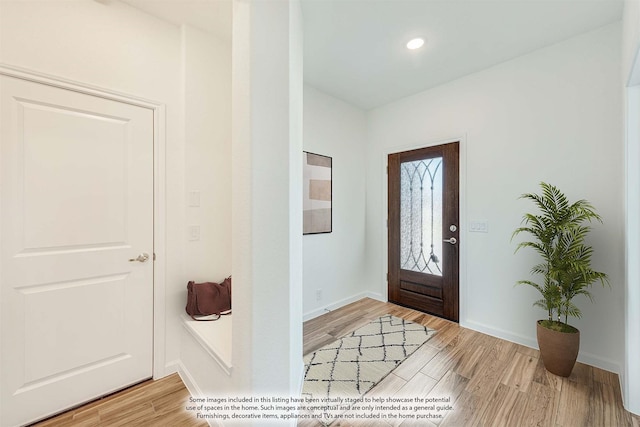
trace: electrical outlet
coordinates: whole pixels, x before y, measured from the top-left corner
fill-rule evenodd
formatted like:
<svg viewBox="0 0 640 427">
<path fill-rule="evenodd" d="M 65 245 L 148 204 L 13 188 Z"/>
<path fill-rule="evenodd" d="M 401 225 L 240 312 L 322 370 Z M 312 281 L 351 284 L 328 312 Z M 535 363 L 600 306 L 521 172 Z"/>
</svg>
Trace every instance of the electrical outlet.
<svg viewBox="0 0 640 427">
<path fill-rule="evenodd" d="M 316 299 L 317 301 L 321 301 L 322 299 L 322 291 L 321 289 L 317 289 L 316 292 Z"/>
</svg>

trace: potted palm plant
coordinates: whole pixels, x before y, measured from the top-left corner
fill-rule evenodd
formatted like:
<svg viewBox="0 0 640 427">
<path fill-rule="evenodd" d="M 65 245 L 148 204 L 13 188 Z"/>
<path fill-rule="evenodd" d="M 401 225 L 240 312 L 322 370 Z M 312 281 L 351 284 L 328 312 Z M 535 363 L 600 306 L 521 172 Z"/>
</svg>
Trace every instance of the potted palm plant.
<svg viewBox="0 0 640 427">
<path fill-rule="evenodd" d="M 542 359 L 547 370 L 554 374 L 566 377 L 570 375 L 578 355 L 580 338 L 579 330 L 568 324 L 569 317 L 581 318 L 581 310 L 572 302 L 576 296 L 583 295 L 594 301 L 589 291 L 593 283 L 600 282 L 603 286 L 608 283 L 607 274 L 591 269 L 592 247 L 585 244 L 585 239 L 591 228 L 587 223 L 594 221 L 603 222 L 590 203 L 585 200 L 570 203 L 565 195 L 555 186 L 541 182 L 542 194 L 527 193 L 519 197 L 532 201 L 538 209 L 538 214 L 526 213 L 523 217 L 523 225 L 514 231 L 512 238 L 521 233 L 527 233 L 533 239 L 518 243 L 516 252 L 523 248 L 531 248 L 541 257 L 541 261 L 532 267 L 531 274 L 541 277 L 541 281 L 521 280 L 516 283 L 530 285 L 540 292 L 542 298 L 534 302 L 534 306 L 543 308 L 548 314 L 548 318 L 537 322 L 537 337 Z"/>
</svg>

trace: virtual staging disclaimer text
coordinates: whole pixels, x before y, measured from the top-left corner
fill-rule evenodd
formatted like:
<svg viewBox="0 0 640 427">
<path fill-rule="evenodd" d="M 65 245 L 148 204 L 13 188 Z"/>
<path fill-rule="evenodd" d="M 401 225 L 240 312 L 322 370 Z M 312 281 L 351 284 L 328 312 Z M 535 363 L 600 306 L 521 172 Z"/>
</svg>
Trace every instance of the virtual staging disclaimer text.
<svg viewBox="0 0 640 427">
<path fill-rule="evenodd" d="M 330 420 L 334 419 L 385 420 L 440 420 L 454 409 L 450 402 L 450 397 L 359 397 L 355 398 L 343 397 L 315 398 L 304 396 L 300 397 L 258 396 L 194 397 L 190 397 L 185 409 L 194 413 L 198 419 L 229 421 L 256 420 L 270 420 L 277 421 L 297 419 L 297 420 L 314 419 Z"/>
</svg>

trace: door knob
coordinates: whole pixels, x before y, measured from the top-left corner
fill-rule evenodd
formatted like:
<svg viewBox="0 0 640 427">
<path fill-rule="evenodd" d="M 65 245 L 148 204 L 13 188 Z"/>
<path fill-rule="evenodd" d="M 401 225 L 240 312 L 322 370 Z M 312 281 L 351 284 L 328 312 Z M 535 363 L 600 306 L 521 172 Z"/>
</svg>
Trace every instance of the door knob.
<svg viewBox="0 0 640 427">
<path fill-rule="evenodd" d="M 146 253 L 141 253 L 135 258 L 129 259 L 129 262 L 139 262 L 143 263 L 145 262 L 149 259 L 149 255 Z"/>
<path fill-rule="evenodd" d="M 457 243 L 457 239 L 454 237 L 452 237 L 448 239 L 444 239 L 443 242 L 449 243 L 453 245 L 455 245 Z"/>
</svg>

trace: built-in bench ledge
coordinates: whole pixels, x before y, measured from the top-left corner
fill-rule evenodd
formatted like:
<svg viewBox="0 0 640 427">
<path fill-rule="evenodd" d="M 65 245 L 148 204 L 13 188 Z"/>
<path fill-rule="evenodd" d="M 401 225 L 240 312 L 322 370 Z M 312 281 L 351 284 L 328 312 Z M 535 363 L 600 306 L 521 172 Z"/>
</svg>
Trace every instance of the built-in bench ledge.
<svg viewBox="0 0 640 427">
<path fill-rule="evenodd" d="M 196 321 L 183 314 L 183 324 L 185 328 L 196 340 L 222 368 L 227 374 L 231 373 L 232 366 L 231 362 L 232 344 L 232 315 L 221 316 L 219 320 L 213 321 Z"/>
</svg>

